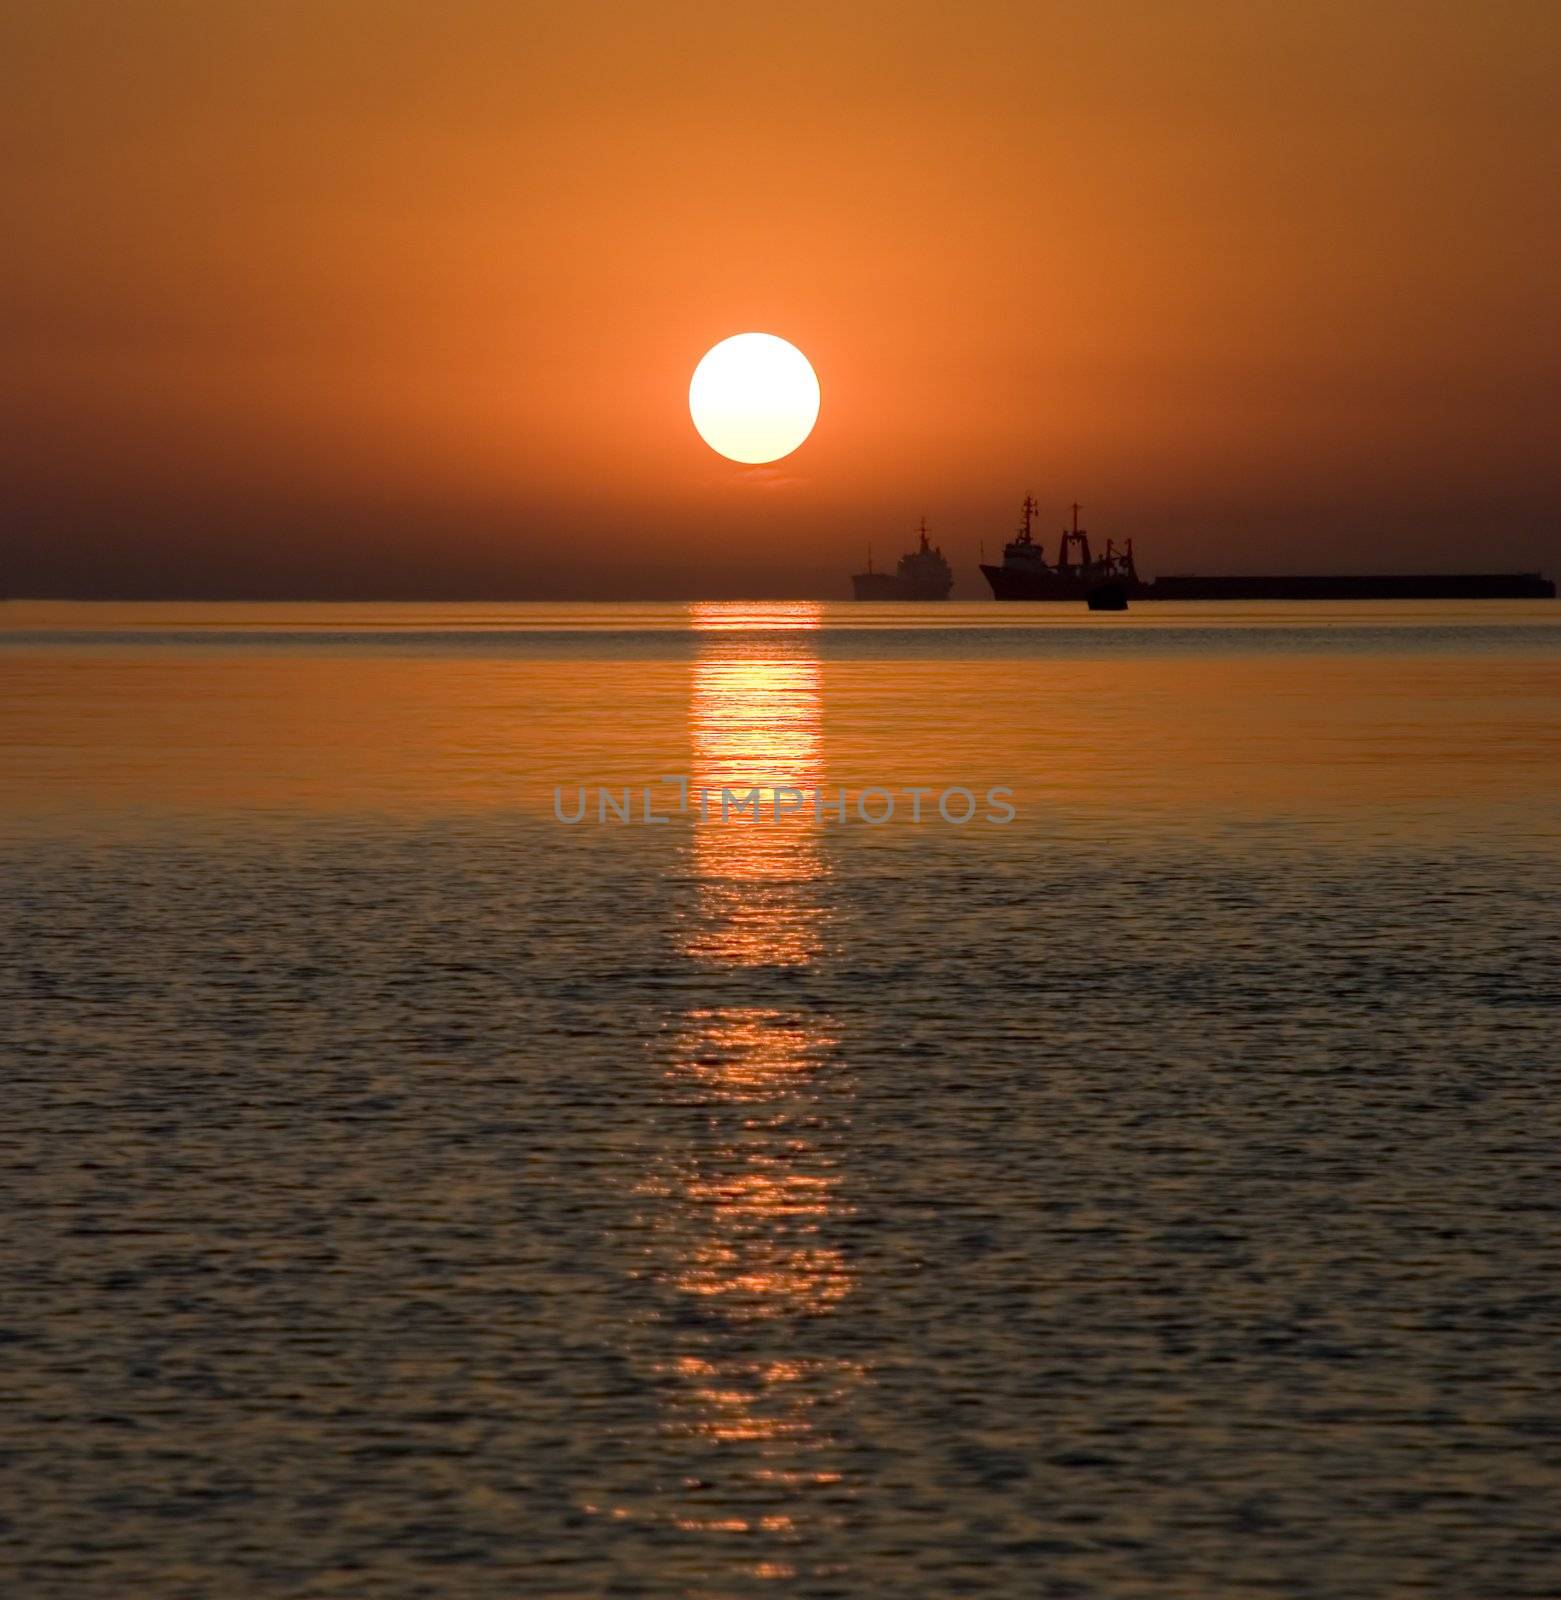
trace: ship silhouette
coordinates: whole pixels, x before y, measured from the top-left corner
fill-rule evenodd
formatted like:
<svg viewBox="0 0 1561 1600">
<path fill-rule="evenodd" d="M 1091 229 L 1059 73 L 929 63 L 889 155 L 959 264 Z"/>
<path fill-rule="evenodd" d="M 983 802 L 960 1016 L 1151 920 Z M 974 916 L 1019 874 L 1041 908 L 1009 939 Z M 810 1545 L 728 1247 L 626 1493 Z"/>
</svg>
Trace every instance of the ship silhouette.
<svg viewBox="0 0 1561 1600">
<path fill-rule="evenodd" d="M 873 570 L 870 546 L 866 571 L 852 575 L 854 597 L 858 600 L 946 600 L 953 586 L 952 569 L 940 548 L 929 543 L 926 520 L 923 516 L 918 528 L 919 546 L 900 557 L 894 574 Z"/>
<path fill-rule="evenodd" d="M 980 564 L 997 600 L 1066 601 L 1084 599 L 1096 610 L 1124 609 L 1130 600 L 1199 601 L 1555 598 L 1556 584 L 1537 572 L 1495 573 L 1236 575 L 1175 574 L 1146 581 L 1138 577 L 1131 538 L 1119 549 L 1108 539 L 1103 555 L 1093 556 L 1087 532 L 1078 526 L 1079 503 L 1072 505 L 1072 526 L 1063 530 L 1055 562 L 1048 562 L 1031 529 L 1037 506 L 1032 496 L 1025 497 L 1018 534 L 1004 547 L 1002 564 Z"/>
<path fill-rule="evenodd" d="M 1079 503 L 1072 504 L 1072 527 L 1063 530 L 1055 564 L 1047 563 L 1042 545 L 1032 536 L 1033 520 L 1038 508 L 1033 496 L 1026 496 L 1022 509 L 1022 520 L 1015 538 L 1005 545 L 1002 565 L 981 564 L 981 568 L 998 600 L 1087 600 L 1098 591 L 1114 600 L 1138 597 L 1144 589 L 1137 576 L 1131 539 L 1120 552 L 1109 539 L 1101 556 L 1092 556 L 1088 533 L 1078 526 Z"/>
</svg>

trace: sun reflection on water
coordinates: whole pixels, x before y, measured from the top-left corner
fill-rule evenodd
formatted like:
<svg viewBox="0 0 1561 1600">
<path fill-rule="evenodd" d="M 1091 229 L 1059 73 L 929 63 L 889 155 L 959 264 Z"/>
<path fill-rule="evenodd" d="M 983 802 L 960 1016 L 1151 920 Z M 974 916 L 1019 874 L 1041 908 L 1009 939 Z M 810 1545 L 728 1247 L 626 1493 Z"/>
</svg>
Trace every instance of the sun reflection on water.
<svg viewBox="0 0 1561 1600">
<path fill-rule="evenodd" d="M 826 870 L 816 817 L 806 808 L 775 823 L 693 817 L 690 847 L 698 904 L 680 948 L 705 993 L 679 1015 L 664 1072 L 665 1105 L 679 1132 L 646 1183 L 647 1221 L 666 1341 L 654 1376 L 664 1404 L 662 1434 L 688 1463 L 686 1483 L 698 1486 L 671 1518 L 676 1529 L 711 1545 L 718 1560 L 728 1538 L 733 1570 L 754 1579 L 793 1577 L 810 1531 L 838 1525 L 851 1496 L 833 1423 L 865 1376 L 863 1365 L 837 1345 L 832 1316 L 856 1285 L 841 1226 L 853 1211 L 846 1194 L 849 1081 L 826 1013 L 790 992 L 826 950 Z M 696 610 L 705 645 L 693 667 L 689 720 L 692 784 L 709 788 L 780 784 L 809 789 L 823 783 L 820 668 L 809 634 L 819 621 L 818 607 L 744 608 L 740 626 L 725 607 Z"/>
<path fill-rule="evenodd" d="M 694 620 L 705 642 L 694 665 L 689 714 L 691 793 L 706 798 L 693 837 L 694 867 L 699 886 L 700 913 L 686 944 L 686 954 L 731 965 L 802 965 L 817 957 L 820 930 L 816 904 L 806 889 L 824 870 L 816 839 L 818 820 L 809 806 L 775 820 L 773 790 L 777 785 L 811 793 L 822 783 L 820 665 L 808 634 L 818 626 L 820 607 L 777 607 L 778 623 L 759 608 L 744 608 L 749 628 L 765 630 L 761 643 L 734 627 L 726 607 L 697 607 Z M 770 810 L 755 823 L 722 813 L 722 790 L 743 791 L 764 790 Z M 776 624 L 788 631 L 778 646 L 771 635 Z"/>
</svg>

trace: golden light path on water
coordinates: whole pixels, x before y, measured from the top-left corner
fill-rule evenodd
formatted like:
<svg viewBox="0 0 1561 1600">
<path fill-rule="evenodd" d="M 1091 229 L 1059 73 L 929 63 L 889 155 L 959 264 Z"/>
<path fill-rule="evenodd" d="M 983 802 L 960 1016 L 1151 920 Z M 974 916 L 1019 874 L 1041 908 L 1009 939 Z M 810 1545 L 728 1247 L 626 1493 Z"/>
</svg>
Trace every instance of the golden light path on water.
<svg viewBox="0 0 1561 1600">
<path fill-rule="evenodd" d="M 715 1543 L 708 1556 L 754 1579 L 796 1575 L 774 1551 L 837 1519 L 851 1494 L 830 1454 L 830 1420 L 865 1374 L 859 1361 L 809 1348 L 808 1325 L 830 1317 L 853 1290 L 853 1274 L 834 1226 L 850 1213 L 841 1161 L 850 1111 L 828 1019 L 808 1004 L 694 1003 L 681 1018 L 665 1069 L 667 1098 L 685 1112 L 684 1137 L 656 1167 L 644 1194 L 656 1276 L 686 1314 L 657 1370 L 667 1438 L 684 1443 L 701 1489 L 674 1514 L 678 1530 Z M 756 607 L 748 626 L 733 627 L 731 608 L 702 608 L 688 708 L 692 791 L 785 784 L 809 791 L 823 783 L 820 666 L 814 645 L 818 606 Z M 722 822 L 717 797 L 708 817 L 691 823 L 697 912 L 680 945 L 683 957 L 730 995 L 733 977 L 803 971 L 818 958 L 827 936 L 818 820 L 810 806 L 775 823 Z M 765 1534 L 762 1552 L 739 1542 Z"/>
</svg>

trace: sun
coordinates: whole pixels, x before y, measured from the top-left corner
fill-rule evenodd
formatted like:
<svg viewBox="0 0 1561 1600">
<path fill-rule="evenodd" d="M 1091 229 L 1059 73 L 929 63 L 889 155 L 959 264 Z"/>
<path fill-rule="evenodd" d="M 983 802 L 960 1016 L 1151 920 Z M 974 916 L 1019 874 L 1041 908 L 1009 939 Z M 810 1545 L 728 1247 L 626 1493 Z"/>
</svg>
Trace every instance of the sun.
<svg viewBox="0 0 1561 1600">
<path fill-rule="evenodd" d="M 724 339 L 705 354 L 694 371 L 689 392 L 690 413 L 696 430 L 712 449 L 734 461 L 753 464 L 771 462 L 794 452 L 811 434 L 820 408 L 820 387 L 812 365 L 796 346 L 771 334 L 750 331 Z"/>
</svg>

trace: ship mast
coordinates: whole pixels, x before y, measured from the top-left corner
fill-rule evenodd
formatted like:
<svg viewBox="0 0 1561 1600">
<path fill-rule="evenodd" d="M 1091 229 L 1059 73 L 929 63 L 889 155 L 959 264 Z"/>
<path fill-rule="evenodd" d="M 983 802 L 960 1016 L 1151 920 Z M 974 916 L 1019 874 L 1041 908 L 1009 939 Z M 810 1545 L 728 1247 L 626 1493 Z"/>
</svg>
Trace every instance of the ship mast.
<svg viewBox="0 0 1561 1600">
<path fill-rule="evenodd" d="M 1069 547 L 1076 545 L 1081 553 L 1080 567 L 1084 568 L 1090 565 L 1090 553 L 1087 533 L 1078 528 L 1078 515 L 1081 508 L 1080 503 L 1074 502 L 1071 507 L 1072 515 L 1072 530 L 1064 529 L 1059 554 L 1058 571 L 1069 571 Z"/>
</svg>

